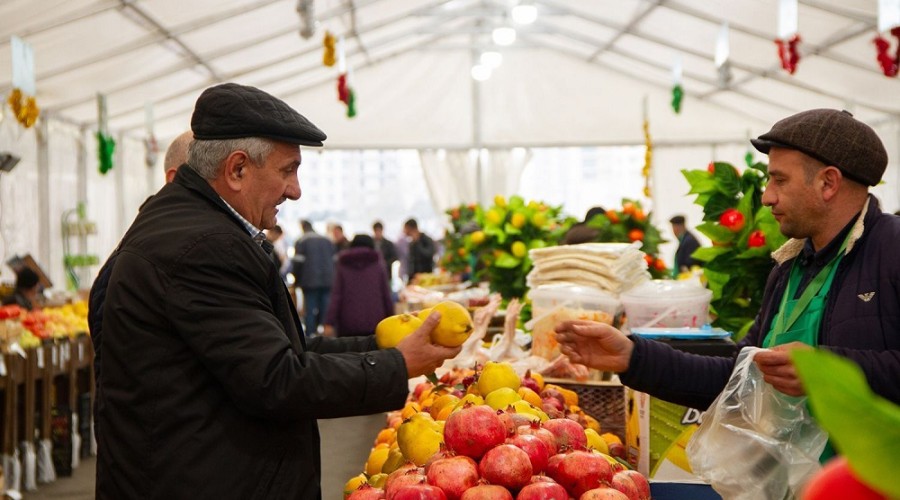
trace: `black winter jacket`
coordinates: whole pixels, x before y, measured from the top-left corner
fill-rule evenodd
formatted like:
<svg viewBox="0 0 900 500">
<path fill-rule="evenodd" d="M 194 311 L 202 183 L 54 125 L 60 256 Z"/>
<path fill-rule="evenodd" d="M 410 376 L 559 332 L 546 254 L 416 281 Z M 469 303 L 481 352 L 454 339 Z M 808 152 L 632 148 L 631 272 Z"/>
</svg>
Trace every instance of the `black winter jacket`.
<svg viewBox="0 0 900 500">
<path fill-rule="evenodd" d="M 860 366 L 874 392 L 900 405 L 900 282 L 900 259 L 897 254 L 897 246 L 900 241 L 900 217 L 881 212 L 876 199 L 871 197 L 851 231 L 851 240 L 845 255 L 841 261 L 829 294 L 819 334 L 819 346 L 852 360 Z M 702 410 L 707 408 L 724 387 L 734 366 L 734 359 L 699 356 L 677 351 L 665 344 L 632 336 L 635 345 L 629 370 L 620 374 L 621 383 L 665 400 Z M 805 240 L 791 240 L 773 254 L 777 264 L 770 274 L 764 294 L 762 308 L 754 324 L 737 347 L 760 346 L 780 305 L 780 300 L 787 283 L 792 263 L 803 247 Z"/>
<path fill-rule="evenodd" d="M 377 351 L 373 338 L 317 339 L 306 342 L 293 304 L 271 259 L 232 215 L 209 184 L 188 167 L 182 167 L 173 183 L 164 187 L 146 203 L 101 272 L 91 292 L 90 326 L 97 353 L 98 382 L 96 428 L 99 448 L 97 468 L 97 499 L 239 498 L 244 499 L 320 499 L 319 438 L 316 419 L 351 416 L 400 408 L 409 392 L 404 360 L 397 349 Z"/>
</svg>

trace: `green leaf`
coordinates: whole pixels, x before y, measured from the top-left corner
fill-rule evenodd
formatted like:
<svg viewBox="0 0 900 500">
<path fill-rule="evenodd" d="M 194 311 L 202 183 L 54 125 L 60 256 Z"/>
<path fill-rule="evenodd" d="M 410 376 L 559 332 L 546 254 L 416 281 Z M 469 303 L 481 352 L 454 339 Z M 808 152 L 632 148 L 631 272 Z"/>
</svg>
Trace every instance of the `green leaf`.
<svg viewBox="0 0 900 500">
<path fill-rule="evenodd" d="M 851 361 L 824 350 L 796 350 L 791 351 L 791 358 L 806 389 L 813 414 L 818 422 L 829 434 L 830 438 L 847 458 L 854 472 L 868 485 L 892 497 L 900 497 L 900 483 L 896 476 L 900 466 L 900 407 L 872 392 L 860 367 Z"/>
<path fill-rule="evenodd" d="M 511 269 L 516 267 L 520 264 L 521 260 L 506 252 L 502 252 L 499 256 L 494 263 L 494 266 L 504 269 Z"/>
<path fill-rule="evenodd" d="M 708 237 L 714 242 L 721 243 L 726 243 L 731 242 L 734 238 L 734 233 L 716 222 L 706 222 L 697 226 L 697 230 Z"/>
<path fill-rule="evenodd" d="M 691 187 L 689 194 L 701 194 L 716 191 L 718 188 L 715 178 L 706 170 L 682 170 L 683 174 Z"/>
<path fill-rule="evenodd" d="M 771 252 L 768 246 L 764 245 L 759 247 L 749 248 L 737 255 L 737 259 L 751 259 L 755 258 L 768 257 Z"/>
<path fill-rule="evenodd" d="M 718 191 L 732 198 L 738 194 L 741 190 L 741 179 L 735 168 L 731 164 L 723 162 L 714 162 L 715 168 L 714 178 L 716 182 Z"/>
<path fill-rule="evenodd" d="M 521 230 L 517 228 L 511 224 L 507 222 L 504 226 L 504 230 L 507 235 L 517 235 L 521 234 Z"/>
<path fill-rule="evenodd" d="M 734 203 L 734 197 L 717 192 L 709 196 L 708 200 L 704 205 L 704 220 L 717 222 L 722 214 L 728 209 L 733 207 Z"/>
<path fill-rule="evenodd" d="M 731 248 L 725 247 L 700 247 L 690 256 L 696 259 L 704 262 L 708 262 L 719 256 L 729 252 Z"/>
</svg>

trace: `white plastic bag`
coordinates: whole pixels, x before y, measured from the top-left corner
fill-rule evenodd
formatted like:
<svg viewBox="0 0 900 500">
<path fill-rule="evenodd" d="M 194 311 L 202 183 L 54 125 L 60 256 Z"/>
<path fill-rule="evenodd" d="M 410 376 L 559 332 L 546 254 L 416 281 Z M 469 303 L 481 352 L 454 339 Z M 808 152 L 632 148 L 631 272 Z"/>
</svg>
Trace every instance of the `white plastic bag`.
<svg viewBox="0 0 900 500">
<path fill-rule="evenodd" d="M 25 491 L 33 491 L 37 490 L 36 473 L 36 454 L 33 441 L 21 441 L 20 446 L 22 461 L 22 468 L 23 472 L 22 479 L 22 485 Z"/>
<path fill-rule="evenodd" d="M 694 473 L 708 482 L 724 498 L 731 500 L 778 500 L 795 497 L 810 476 L 820 468 L 818 459 L 827 441 L 827 434 L 815 424 L 807 408 L 805 397 L 790 397 L 778 391 L 765 381 L 753 359 L 760 348 L 750 347 L 742 350 L 737 359 L 733 373 L 725 388 L 709 408 L 687 447 L 688 458 Z"/>
<path fill-rule="evenodd" d="M 37 479 L 39 483 L 49 483 L 55 481 L 57 478 L 52 459 L 52 443 L 50 439 L 43 439 L 38 442 L 37 465 Z"/>
</svg>

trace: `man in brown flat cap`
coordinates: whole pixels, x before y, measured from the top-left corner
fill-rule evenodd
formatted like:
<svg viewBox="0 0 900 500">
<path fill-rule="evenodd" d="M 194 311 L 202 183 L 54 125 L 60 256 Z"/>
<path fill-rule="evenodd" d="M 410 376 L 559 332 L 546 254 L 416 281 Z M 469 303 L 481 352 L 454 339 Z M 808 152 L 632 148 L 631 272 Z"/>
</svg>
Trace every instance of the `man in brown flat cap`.
<svg viewBox="0 0 900 500">
<path fill-rule="evenodd" d="M 769 155 L 769 181 L 761 200 L 772 212 L 789 241 L 772 255 L 777 263 L 769 277 L 760 314 L 738 348 L 753 346 L 772 348 L 758 353 L 754 358 L 766 381 L 785 394 L 797 397 L 805 393 L 787 353 L 792 349 L 818 346 L 850 359 L 862 368 L 873 391 L 900 405 L 900 286 L 900 259 L 897 255 L 897 244 L 900 240 L 900 219 L 884 212 L 867 188 L 879 183 L 888 163 L 886 150 L 874 131 L 845 111 L 817 109 L 795 114 L 776 123 L 769 132 L 751 141 L 757 149 Z M 601 370 L 618 372 L 622 383 L 663 399 L 702 410 L 708 407 L 725 386 L 734 366 L 734 359 L 695 356 L 679 352 L 665 344 L 634 336 L 627 336 L 608 325 L 585 322 L 568 322 L 556 328 L 563 350 L 572 360 Z"/>
<path fill-rule="evenodd" d="M 150 498 L 321 499 L 318 419 L 368 414 L 401 408 L 408 394 L 408 378 L 431 372 L 460 350 L 433 345 L 428 336 L 441 317 L 436 313 L 394 349 L 377 350 L 373 337 L 305 339 L 294 305 L 269 254 L 273 250 L 262 231 L 274 227 L 280 203 L 302 196 L 297 174 L 301 161 L 300 145 L 321 147 L 326 135 L 284 102 L 258 89 L 227 83 L 205 90 L 197 101 L 192 120 L 193 138 L 186 163 L 170 182 L 147 202 L 100 272 L 91 293 L 89 322 L 97 356 L 96 430 L 98 445 L 96 497 L 100 499 Z"/>
</svg>

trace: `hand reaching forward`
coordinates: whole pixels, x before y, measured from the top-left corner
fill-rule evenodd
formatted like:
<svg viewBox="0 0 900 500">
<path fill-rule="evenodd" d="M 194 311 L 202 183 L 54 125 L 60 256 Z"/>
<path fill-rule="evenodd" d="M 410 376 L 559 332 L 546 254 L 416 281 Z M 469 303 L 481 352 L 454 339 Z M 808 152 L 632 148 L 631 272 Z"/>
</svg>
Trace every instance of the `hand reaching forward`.
<svg viewBox="0 0 900 500">
<path fill-rule="evenodd" d="M 555 331 L 563 354 L 567 355 L 573 363 L 579 363 L 589 367 L 604 371 L 622 372 L 628 369 L 633 349 L 633 342 L 621 332 L 609 325 L 603 323 L 579 320 L 562 322 L 556 326 Z"/>
<path fill-rule="evenodd" d="M 462 347 L 445 347 L 431 342 L 430 333 L 438 325 L 441 316 L 439 312 L 432 312 L 429 316 L 417 330 L 403 339 L 396 347 L 404 357 L 409 378 L 413 378 L 421 375 L 433 373 L 447 359 L 455 357 L 460 351 Z"/>
<path fill-rule="evenodd" d="M 762 373 L 765 381 L 781 392 L 790 396 L 804 396 L 805 392 L 796 370 L 790 358 L 790 351 L 797 349 L 812 349 L 809 345 L 799 342 L 792 342 L 787 344 L 776 346 L 770 349 L 757 352 L 754 356 L 754 360 Z"/>
</svg>

